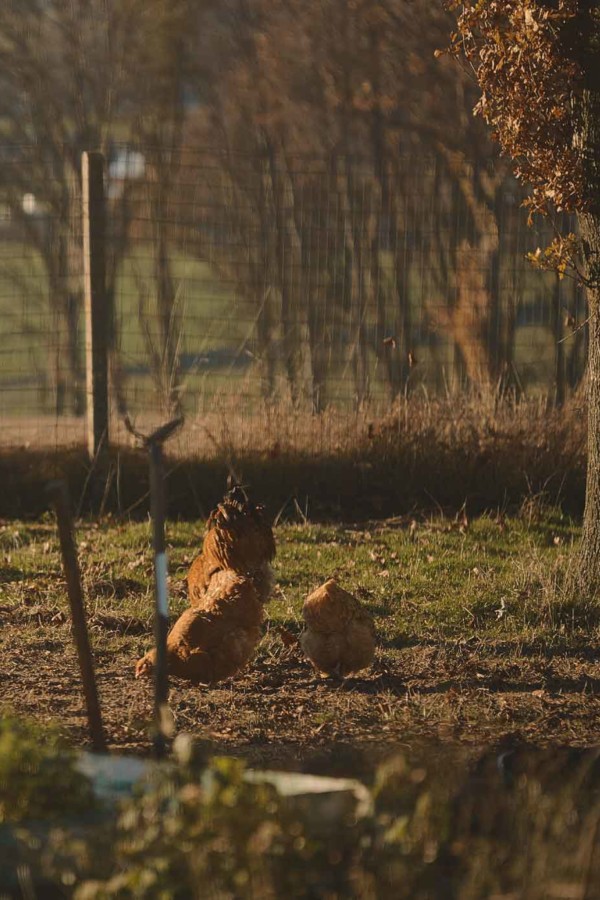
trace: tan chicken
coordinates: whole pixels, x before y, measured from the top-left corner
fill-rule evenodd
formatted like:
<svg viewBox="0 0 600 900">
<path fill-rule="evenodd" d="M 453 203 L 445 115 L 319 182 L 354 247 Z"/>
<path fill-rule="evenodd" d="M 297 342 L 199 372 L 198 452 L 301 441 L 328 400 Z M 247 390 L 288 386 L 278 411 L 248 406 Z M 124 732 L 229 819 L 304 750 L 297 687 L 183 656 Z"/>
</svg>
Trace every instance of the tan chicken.
<svg viewBox="0 0 600 900">
<path fill-rule="evenodd" d="M 251 578 L 262 601 L 266 603 L 272 588 L 272 576 L 270 563 L 275 555 L 275 543 L 272 529 L 264 515 L 264 508 L 251 502 L 243 488 L 237 484 L 226 495 L 209 517 L 201 554 L 194 560 L 188 574 L 188 595 L 192 607 L 203 607 L 206 591 L 215 573 L 224 570 L 230 570 Z"/>
<path fill-rule="evenodd" d="M 168 667 L 170 674 L 187 679 L 194 683 L 212 684 L 237 674 L 251 658 L 260 639 L 264 612 L 260 597 L 251 579 L 230 570 L 222 570 L 214 574 L 203 596 L 201 608 L 190 608 L 181 615 L 169 633 L 167 640 Z M 139 660 L 136 667 L 136 677 L 150 675 L 154 666 L 156 655 L 154 649 Z"/>
<path fill-rule="evenodd" d="M 333 579 L 329 579 L 306 598 L 303 607 L 303 616 L 306 626 L 300 637 L 300 643 L 304 652 L 316 670 L 322 674 L 329 675 L 346 676 L 369 667 L 374 657 L 375 647 L 375 631 L 372 617 L 356 598 L 341 588 Z"/>
</svg>

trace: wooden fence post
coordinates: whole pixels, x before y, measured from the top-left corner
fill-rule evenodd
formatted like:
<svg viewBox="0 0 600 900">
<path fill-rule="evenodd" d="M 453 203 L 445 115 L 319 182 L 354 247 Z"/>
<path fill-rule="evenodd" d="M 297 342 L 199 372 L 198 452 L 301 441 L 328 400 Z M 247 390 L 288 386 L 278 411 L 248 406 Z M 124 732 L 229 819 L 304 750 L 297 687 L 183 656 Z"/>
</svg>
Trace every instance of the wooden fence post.
<svg viewBox="0 0 600 900">
<path fill-rule="evenodd" d="M 84 260 L 85 323 L 87 420 L 86 427 L 88 455 L 93 460 L 97 458 L 101 449 L 107 449 L 109 438 L 108 370 L 108 321 L 105 282 L 105 216 L 104 193 L 104 156 L 98 152 L 84 152 L 82 156 L 83 248 Z"/>
</svg>

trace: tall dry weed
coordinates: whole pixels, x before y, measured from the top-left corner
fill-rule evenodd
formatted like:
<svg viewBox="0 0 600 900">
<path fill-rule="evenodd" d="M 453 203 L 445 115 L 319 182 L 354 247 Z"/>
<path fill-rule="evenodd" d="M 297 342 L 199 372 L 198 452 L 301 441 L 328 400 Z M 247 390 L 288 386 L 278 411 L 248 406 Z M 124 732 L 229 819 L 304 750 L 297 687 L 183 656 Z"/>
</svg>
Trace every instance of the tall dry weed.
<svg viewBox="0 0 600 900">
<path fill-rule="evenodd" d="M 187 420 L 184 428 L 168 446 L 173 466 L 169 486 L 173 514 L 198 515 L 198 504 L 190 498 L 201 494 L 205 508 L 217 501 L 229 472 L 248 483 L 276 512 L 292 496 L 315 517 L 353 519 L 394 515 L 419 508 L 455 511 L 466 503 L 469 514 L 500 508 L 534 516 L 536 503 L 559 504 L 570 513 L 578 514 L 584 509 L 586 429 L 582 405 L 574 401 L 558 411 L 540 399 L 522 400 L 492 391 L 431 399 L 424 391 L 402 399 L 384 413 L 377 405 L 365 405 L 358 413 L 333 407 L 318 415 L 283 403 L 266 407 L 258 401 L 248 410 L 241 401 L 215 401 L 203 416 Z M 43 492 L 42 472 L 66 470 L 76 497 L 81 493 L 77 482 L 85 480 L 87 462 L 82 449 L 78 465 L 72 465 L 79 449 L 31 448 L 24 452 L 1 454 L 0 467 L 7 473 L 3 483 L 14 486 L 4 492 L 0 514 L 33 514 L 39 509 Z M 125 510 L 140 499 L 133 494 L 145 483 L 146 459 L 126 449 L 131 439 L 118 419 L 112 423 L 113 456 L 118 456 L 122 494 L 120 504 Z M 152 416 L 137 415 L 135 424 L 142 431 L 151 429 Z"/>
</svg>

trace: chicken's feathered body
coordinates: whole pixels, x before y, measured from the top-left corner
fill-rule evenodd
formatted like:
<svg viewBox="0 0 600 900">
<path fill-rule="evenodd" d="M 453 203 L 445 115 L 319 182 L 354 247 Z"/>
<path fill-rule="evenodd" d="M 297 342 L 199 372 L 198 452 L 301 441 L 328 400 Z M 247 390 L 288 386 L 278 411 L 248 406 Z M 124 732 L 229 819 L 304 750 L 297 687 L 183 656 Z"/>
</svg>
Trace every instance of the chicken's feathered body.
<svg viewBox="0 0 600 900">
<path fill-rule="evenodd" d="M 275 543 L 272 529 L 265 517 L 263 507 L 252 503 L 241 486 L 235 486 L 226 495 L 224 499 L 210 515 L 201 553 L 193 562 L 188 574 L 188 593 L 192 607 L 203 607 L 205 594 L 212 578 L 217 571 L 230 570 L 251 578 L 263 602 L 268 599 L 272 585 L 272 579 L 270 563 L 275 554 Z"/>
<path fill-rule="evenodd" d="M 187 679 L 195 683 L 212 684 L 237 674 L 251 658 L 260 639 L 264 612 L 259 595 L 251 579 L 230 570 L 222 570 L 214 574 L 203 596 L 201 608 L 190 608 L 181 615 L 169 633 L 167 640 L 167 653 L 169 672 L 173 675 Z M 155 651 L 153 650 L 137 662 L 136 677 L 151 674 L 155 661 Z"/>
<path fill-rule="evenodd" d="M 188 573 L 187 579 L 189 600 L 192 607 L 198 608 L 202 607 L 205 595 L 213 575 L 221 570 L 217 561 L 209 556 L 205 555 L 203 550 L 200 555 L 194 559 Z"/>
<path fill-rule="evenodd" d="M 306 627 L 300 638 L 302 648 L 315 669 L 326 675 L 345 676 L 369 667 L 374 657 L 375 647 L 375 631 L 372 617 L 356 598 L 341 588 L 334 580 L 330 579 L 308 596 L 304 603 L 303 614 Z"/>
</svg>

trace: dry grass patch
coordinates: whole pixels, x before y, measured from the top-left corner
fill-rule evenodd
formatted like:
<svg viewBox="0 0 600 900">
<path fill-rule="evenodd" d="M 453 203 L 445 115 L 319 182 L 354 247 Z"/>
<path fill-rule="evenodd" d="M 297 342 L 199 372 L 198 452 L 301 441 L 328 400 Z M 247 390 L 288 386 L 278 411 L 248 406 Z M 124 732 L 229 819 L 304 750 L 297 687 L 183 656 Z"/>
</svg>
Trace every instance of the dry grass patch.
<svg viewBox="0 0 600 900">
<path fill-rule="evenodd" d="M 430 399 L 420 393 L 397 402 L 384 416 L 377 407 L 365 407 L 356 413 L 331 410 L 319 416 L 285 407 L 254 412 L 250 418 L 242 412 L 213 413 L 211 420 L 188 421 L 179 438 L 169 445 L 169 497 L 172 516 L 192 518 L 206 515 L 220 498 L 228 472 L 234 471 L 281 521 L 361 521 L 420 510 L 459 510 L 466 501 L 469 515 L 496 508 L 515 513 L 525 500 L 537 505 L 539 497 L 576 515 L 583 509 L 585 477 L 585 414 L 576 400 L 560 410 L 549 409 L 545 400 L 516 400 L 496 394 Z M 145 453 L 117 443 L 104 469 L 91 470 L 83 448 L 29 447 L 0 453 L 0 474 L 3 486 L 0 513 L 6 517 L 41 516 L 49 506 L 43 489 L 48 479 L 66 476 L 76 508 L 83 513 L 92 510 L 144 517 L 149 507 L 147 464 Z"/>
</svg>

